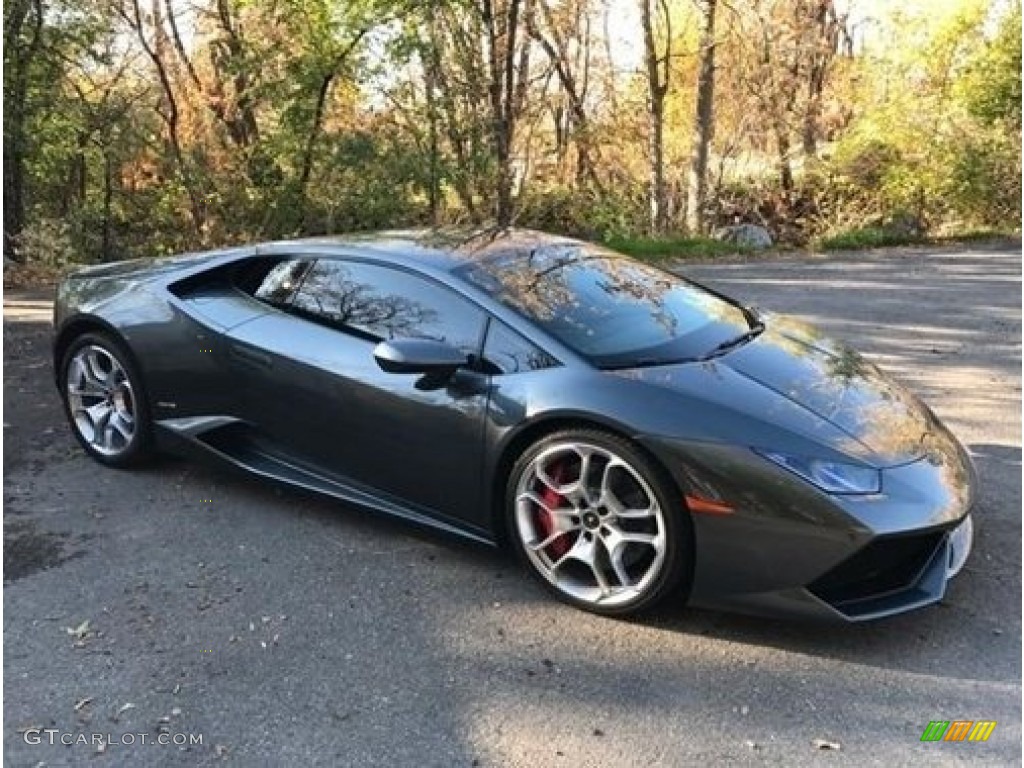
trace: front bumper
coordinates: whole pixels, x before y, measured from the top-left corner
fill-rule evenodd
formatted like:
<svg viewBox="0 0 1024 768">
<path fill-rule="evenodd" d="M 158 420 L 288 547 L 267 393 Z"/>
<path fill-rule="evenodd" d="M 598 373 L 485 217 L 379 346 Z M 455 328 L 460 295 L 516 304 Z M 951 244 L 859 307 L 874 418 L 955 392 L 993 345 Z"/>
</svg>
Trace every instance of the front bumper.
<svg viewBox="0 0 1024 768">
<path fill-rule="evenodd" d="M 869 496 L 839 496 L 823 493 L 787 472 L 739 447 L 658 440 L 647 443 L 671 469 L 685 492 L 729 503 L 732 514 L 691 514 L 696 544 L 691 604 L 753 613 L 858 622 L 898 614 L 942 600 L 949 580 L 963 567 L 971 548 L 973 537 L 974 470 L 965 452 L 951 437 L 947 449 L 911 463 L 882 470 L 882 492 Z"/>
<path fill-rule="evenodd" d="M 842 618 L 857 621 L 885 617 L 937 602 L 944 596 L 947 583 L 962 567 L 971 549 L 974 523 L 969 515 L 951 531 L 939 530 L 914 534 L 879 537 L 808 587 L 807 591 Z"/>
</svg>

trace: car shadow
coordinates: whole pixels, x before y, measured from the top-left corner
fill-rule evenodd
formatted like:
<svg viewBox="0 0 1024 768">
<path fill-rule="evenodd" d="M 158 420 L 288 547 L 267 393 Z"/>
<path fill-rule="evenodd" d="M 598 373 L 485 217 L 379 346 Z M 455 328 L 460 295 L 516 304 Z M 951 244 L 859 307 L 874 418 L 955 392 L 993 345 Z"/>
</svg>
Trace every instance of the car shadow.
<svg viewBox="0 0 1024 768">
<path fill-rule="evenodd" d="M 900 616 L 856 625 L 752 616 L 668 604 L 649 616 L 623 620 L 577 615 L 572 608 L 560 605 L 522 569 L 509 549 L 498 549 L 339 502 L 300 489 L 257 482 L 234 470 L 202 464 L 195 467 L 195 483 L 215 482 L 244 505 L 247 495 L 264 495 L 269 488 L 281 501 L 282 513 L 311 518 L 345 537 L 347 530 L 394 542 L 396 547 L 423 544 L 439 568 L 460 569 L 468 580 L 466 589 L 447 598 L 472 611 L 500 598 L 509 610 L 554 611 L 570 634 L 578 621 L 625 622 L 654 631 L 757 648 L 769 648 L 893 670 L 968 680 L 1014 681 L 1020 679 L 1020 613 L 1006 615 L 996 608 L 1021 591 L 1020 518 L 1011 511 L 1020 508 L 1020 484 L 1013 493 L 1011 474 L 1020 470 L 1021 449 L 1011 446 L 981 444 L 969 446 L 977 464 L 982 492 L 975 510 L 976 534 L 974 550 L 965 569 L 952 583 L 942 603 Z M 482 586 L 495 577 L 506 580 L 499 592 Z"/>
</svg>

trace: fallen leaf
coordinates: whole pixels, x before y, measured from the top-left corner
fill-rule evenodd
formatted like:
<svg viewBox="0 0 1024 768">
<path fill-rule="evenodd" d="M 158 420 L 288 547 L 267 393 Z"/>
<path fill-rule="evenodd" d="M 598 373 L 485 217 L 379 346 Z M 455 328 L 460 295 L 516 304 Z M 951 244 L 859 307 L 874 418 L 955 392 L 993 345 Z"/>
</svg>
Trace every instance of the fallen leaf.
<svg viewBox="0 0 1024 768">
<path fill-rule="evenodd" d="M 65 628 L 67 633 L 79 640 L 84 639 L 90 632 L 90 620 L 85 620 L 75 628 L 67 627 Z"/>
<path fill-rule="evenodd" d="M 132 702 L 127 702 L 120 707 L 111 718 L 114 723 L 118 723 L 121 715 L 125 712 L 136 707 Z"/>
</svg>

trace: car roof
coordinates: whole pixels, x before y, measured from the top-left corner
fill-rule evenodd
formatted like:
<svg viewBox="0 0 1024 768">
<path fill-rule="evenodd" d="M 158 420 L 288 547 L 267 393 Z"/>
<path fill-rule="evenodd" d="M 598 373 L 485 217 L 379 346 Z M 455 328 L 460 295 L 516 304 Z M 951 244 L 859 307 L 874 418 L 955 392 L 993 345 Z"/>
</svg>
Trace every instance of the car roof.
<svg viewBox="0 0 1024 768">
<path fill-rule="evenodd" d="M 340 255 L 344 252 L 381 256 L 394 263 L 429 267 L 445 271 L 451 271 L 472 261 L 484 261 L 499 254 L 510 255 L 520 252 L 525 254 L 539 248 L 578 243 L 570 238 L 527 229 L 513 228 L 470 229 L 466 228 L 440 228 L 399 230 L 313 237 L 256 247 L 258 251 L 306 245 L 337 247 Z"/>
</svg>

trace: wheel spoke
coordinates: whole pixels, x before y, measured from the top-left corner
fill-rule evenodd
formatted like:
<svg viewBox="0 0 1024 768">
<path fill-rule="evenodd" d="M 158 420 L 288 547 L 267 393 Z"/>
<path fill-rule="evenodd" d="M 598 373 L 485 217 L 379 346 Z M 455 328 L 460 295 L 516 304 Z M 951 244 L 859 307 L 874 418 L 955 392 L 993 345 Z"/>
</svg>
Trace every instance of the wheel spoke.
<svg viewBox="0 0 1024 768">
<path fill-rule="evenodd" d="M 613 469 L 626 466 L 622 461 L 613 458 L 612 460 L 608 461 L 603 470 L 600 483 L 600 491 L 603 497 L 615 497 L 610 488 L 611 474 Z"/>
<path fill-rule="evenodd" d="M 131 425 L 127 420 L 124 414 L 118 412 L 110 419 L 110 424 L 121 436 L 126 443 L 130 441 L 133 433 Z"/>
<path fill-rule="evenodd" d="M 623 559 L 624 547 L 610 548 L 606 539 L 603 539 L 602 542 L 606 550 L 610 562 L 621 587 L 626 588 L 632 587 L 632 581 L 627 572 Z"/>
<path fill-rule="evenodd" d="M 530 549 L 536 552 L 545 550 L 552 544 L 563 536 L 566 535 L 567 531 L 556 529 L 547 537 L 541 541 L 527 544 Z"/>
<path fill-rule="evenodd" d="M 571 489 L 575 483 L 561 484 L 548 475 L 545 468 L 538 466 L 535 470 L 535 476 L 543 485 L 558 495 L 566 495 L 566 491 Z"/>
<path fill-rule="evenodd" d="M 641 533 L 637 533 L 625 531 L 614 525 L 606 525 L 607 532 L 604 537 L 605 542 L 610 551 L 618 550 L 631 544 L 655 547 L 659 537 L 653 534 Z"/>
<path fill-rule="evenodd" d="M 553 569 L 558 569 L 565 565 L 569 561 L 574 560 L 590 567 L 593 568 L 596 553 L 596 549 L 593 537 L 580 536 L 571 548 L 557 560 L 553 564 Z"/>
<path fill-rule="evenodd" d="M 591 464 L 594 453 L 590 450 L 581 448 L 577 451 L 580 457 L 580 471 L 576 490 L 579 494 L 580 500 L 584 501 L 589 505 L 595 503 L 595 500 L 591 495 L 588 483 L 591 468 Z"/>
<path fill-rule="evenodd" d="M 108 402 L 104 401 L 85 408 L 83 409 L 86 413 L 94 429 L 98 431 L 104 427 L 114 409 Z"/>
<path fill-rule="evenodd" d="M 105 389 L 108 388 L 116 365 L 108 355 L 97 347 L 92 347 L 86 355 L 84 361 L 84 369 L 89 380 L 94 383 Z M 105 371 L 104 366 L 101 362 L 101 355 L 105 360 L 109 369 Z"/>
<path fill-rule="evenodd" d="M 582 534 L 576 541 L 571 549 L 554 563 L 553 568 L 557 570 L 571 560 L 582 563 L 590 569 L 602 597 L 606 597 L 612 591 L 598 559 L 598 546 L 596 538 Z"/>
<path fill-rule="evenodd" d="M 77 396 L 96 397 L 102 397 L 106 394 L 103 385 L 95 379 L 87 365 L 82 361 L 76 358 L 72 362 L 69 368 L 68 378 L 69 382 L 69 394 Z"/>
<path fill-rule="evenodd" d="M 657 511 L 656 506 L 652 501 L 646 508 L 628 508 L 613 494 L 609 492 L 603 496 L 603 502 L 613 513 L 617 518 L 624 519 L 641 519 L 654 516 Z"/>
<path fill-rule="evenodd" d="M 115 447 L 114 443 L 115 441 L 115 430 L 112 418 L 108 420 L 103 430 L 103 439 L 102 443 L 103 447 L 109 450 L 113 450 Z"/>
<path fill-rule="evenodd" d="M 553 515 L 565 515 L 570 516 L 576 513 L 572 508 L 565 508 L 553 507 L 546 503 L 542 497 L 532 491 L 527 491 L 522 493 L 517 497 L 517 501 L 521 502 L 528 501 L 540 507 Z"/>
<path fill-rule="evenodd" d="M 611 486 L 612 471 L 618 469 L 629 474 L 634 480 L 638 479 L 629 465 L 618 459 L 614 459 L 606 465 L 601 481 L 601 502 L 607 506 L 617 517 L 625 519 L 639 519 L 649 517 L 655 514 L 655 503 L 652 496 L 644 492 L 648 503 L 646 507 L 629 507 L 620 500 Z"/>
<path fill-rule="evenodd" d="M 601 568 L 597 563 L 592 563 L 591 568 L 600 591 L 601 598 L 607 597 L 611 592 L 611 588 L 606 577 Z"/>
</svg>

